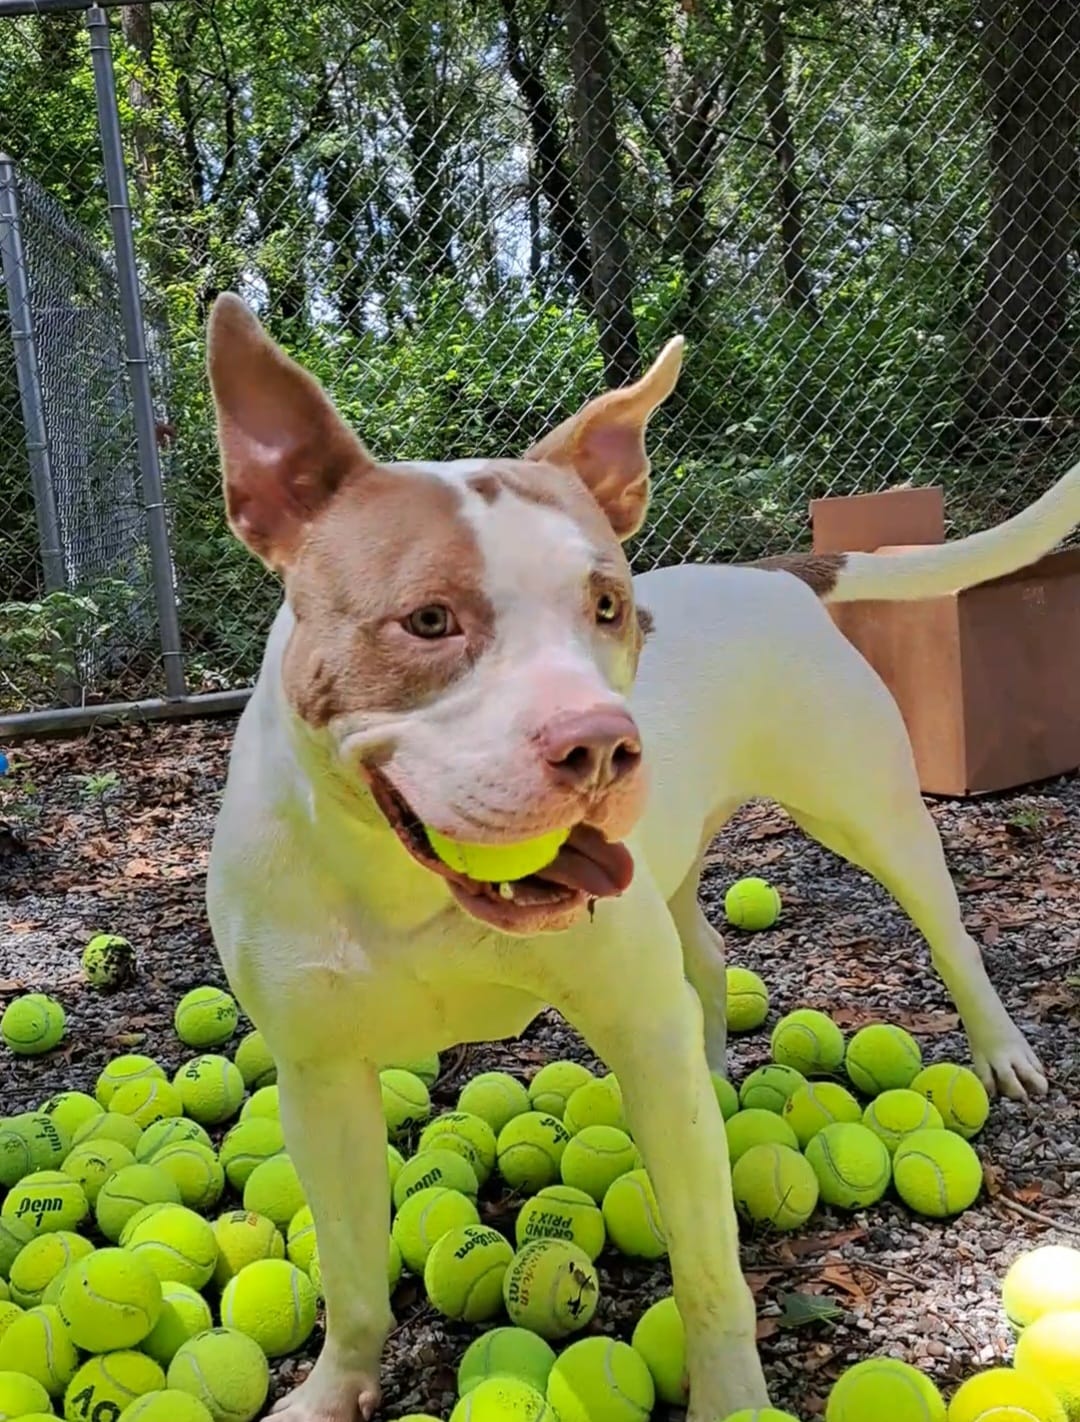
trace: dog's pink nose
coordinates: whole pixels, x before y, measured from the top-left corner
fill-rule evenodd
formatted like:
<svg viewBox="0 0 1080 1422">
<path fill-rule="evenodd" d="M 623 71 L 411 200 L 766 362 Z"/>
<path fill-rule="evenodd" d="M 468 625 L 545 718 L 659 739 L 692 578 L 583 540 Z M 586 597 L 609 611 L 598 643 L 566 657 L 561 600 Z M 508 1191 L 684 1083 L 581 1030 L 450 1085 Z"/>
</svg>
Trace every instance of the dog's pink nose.
<svg viewBox="0 0 1080 1422">
<path fill-rule="evenodd" d="M 575 789 L 589 790 L 604 789 L 633 770 L 641 759 L 641 747 L 638 729 L 632 717 L 625 711 L 615 708 L 600 708 L 584 712 L 568 712 L 556 717 L 544 728 L 540 738 L 541 751 L 554 776 L 561 783 Z"/>
</svg>

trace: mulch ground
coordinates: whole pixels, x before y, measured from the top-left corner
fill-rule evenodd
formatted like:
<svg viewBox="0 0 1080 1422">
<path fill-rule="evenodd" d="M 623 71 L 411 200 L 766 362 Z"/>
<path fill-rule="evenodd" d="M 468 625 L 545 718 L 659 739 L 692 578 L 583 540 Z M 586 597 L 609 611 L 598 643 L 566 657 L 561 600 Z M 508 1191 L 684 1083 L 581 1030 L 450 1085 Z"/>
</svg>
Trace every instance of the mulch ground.
<svg viewBox="0 0 1080 1422">
<path fill-rule="evenodd" d="M 1039 1243 L 1080 1243 L 1080 780 L 1070 777 L 1018 794 L 933 806 L 970 928 L 984 946 L 992 977 L 1050 1071 L 1051 1096 L 1035 1106 L 999 1102 L 977 1143 L 989 1186 L 975 1207 L 946 1224 L 917 1219 L 889 1200 L 862 1214 L 819 1213 L 795 1236 L 744 1238 L 744 1263 L 759 1305 L 761 1347 L 775 1402 L 805 1419 L 820 1416 L 831 1381 L 847 1364 L 876 1354 L 898 1356 L 927 1369 L 943 1387 L 1010 1357 L 1011 1338 L 997 1302 L 1001 1277 L 1015 1255 Z M 22 851 L 0 833 L 0 1003 L 24 989 L 53 992 L 69 1011 L 69 1033 L 63 1047 L 42 1060 L 0 1055 L 0 1113 L 25 1111 L 64 1086 L 89 1090 L 106 1059 L 123 1051 L 145 1050 L 173 1070 L 188 1053 L 170 1029 L 174 1004 L 190 986 L 224 980 L 213 950 L 203 907 L 203 878 L 233 724 L 223 721 L 100 730 L 79 740 L 24 744 L 14 751 L 15 773 L 0 783 L 0 819 L 25 840 Z M 916 1033 L 928 1060 L 966 1060 L 956 1016 L 931 968 L 927 948 L 904 915 L 875 883 L 807 840 L 772 806 L 745 809 L 713 846 L 705 892 L 714 922 L 721 922 L 723 889 L 737 876 L 764 873 L 781 891 L 786 909 L 776 929 L 756 935 L 729 934 L 729 960 L 758 970 L 772 989 L 771 1019 L 798 1006 L 821 1007 L 849 1031 L 875 1019 L 896 1022 Z M 473 1331 L 447 1324 L 431 1313 L 416 1286 L 406 1281 L 394 1299 L 399 1322 L 386 1353 L 386 1417 L 421 1409 L 446 1417 L 453 1401 L 454 1368 Z M 446 1053 L 435 1101 L 449 1107 L 470 1075 L 496 1066 L 526 1077 L 546 1060 L 569 1055 L 590 1063 L 588 1050 L 558 1018 L 548 1013 L 519 1041 Z M 605 1255 L 601 1262 L 602 1303 L 593 1328 L 628 1338 L 639 1313 L 671 1286 L 665 1266 L 643 1267 Z M 81 949 L 92 932 L 123 932 L 139 949 L 138 985 L 107 997 L 85 986 L 78 967 Z M 767 1059 L 767 1031 L 734 1041 L 732 1068 L 736 1080 Z M 322 1337 L 318 1330 L 304 1356 L 275 1367 L 275 1398 L 306 1368 Z M 491 1197 L 485 1209 L 496 1223 L 511 1221 L 514 1202 Z M 112 789 L 83 779 L 114 772 Z"/>
</svg>

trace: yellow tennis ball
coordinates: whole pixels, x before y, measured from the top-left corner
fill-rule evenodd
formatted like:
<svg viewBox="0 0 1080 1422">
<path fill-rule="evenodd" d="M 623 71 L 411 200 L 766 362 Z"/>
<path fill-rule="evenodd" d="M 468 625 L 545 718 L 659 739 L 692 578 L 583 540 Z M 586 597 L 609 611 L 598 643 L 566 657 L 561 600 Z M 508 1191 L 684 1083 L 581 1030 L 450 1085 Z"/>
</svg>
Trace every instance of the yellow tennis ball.
<svg viewBox="0 0 1080 1422">
<path fill-rule="evenodd" d="M 434 1187 L 414 1193 L 404 1203 L 394 1220 L 392 1232 L 406 1266 L 415 1274 L 422 1276 L 429 1255 L 436 1244 L 450 1230 L 467 1225 L 479 1225 L 480 1219 L 475 1203 L 456 1191 Z"/>
<path fill-rule="evenodd" d="M 85 978 L 92 986 L 108 989 L 115 988 L 129 982 L 135 975 L 136 962 L 134 949 L 128 940 L 120 935 L 108 934 L 97 934 L 90 939 L 82 953 L 81 962 Z"/>
<path fill-rule="evenodd" d="M 97 1079 L 94 1095 L 104 1111 L 108 1111 L 112 1097 L 120 1086 L 148 1077 L 166 1080 L 166 1072 L 151 1058 L 141 1054 L 124 1054 L 108 1062 Z M 75 1144 L 80 1139 L 76 1135 Z"/>
<path fill-rule="evenodd" d="M 215 1422 L 213 1415 L 201 1401 L 190 1395 L 173 1390 L 166 1389 L 145 1394 L 134 1402 L 122 1413 L 119 1422 Z"/>
<path fill-rule="evenodd" d="M 585 1328 L 594 1316 L 599 1298 L 599 1281 L 592 1263 L 583 1251 L 566 1242 L 542 1240 L 529 1244 L 515 1254 L 504 1278 L 504 1302 L 511 1322 L 550 1341 L 562 1339 Z"/>
<path fill-rule="evenodd" d="M 591 1126 L 603 1125 L 626 1131 L 628 1127 L 621 1090 L 616 1078 L 611 1075 L 586 1083 L 573 1092 L 566 1104 L 562 1119 L 563 1124 L 568 1132 L 573 1135 Z"/>
<path fill-rule="evenodd" d="M 557 1360 L 549 1378 L 547 1396 L 561 1422 L 591 1422 L 599 1416 L 609 1422 L 648 1422 L 656 1400 L 656 1390 L 649 1368 L 632 1346 L 603 1336 L 579 1340 L 565 1350 Z"/>
<path fill-rule="evenodd" d="M 867 1207 L 881 1198 L 891 1183 L 891 1158 L 885 1144 L 869 1129 L 858 1123 L 838 1123 L 822 1128 L 808 1143 L 805 1154 L 817 1177 L 822 1200 L 837 1208 L 854 1210 Z"/>
<path fill-rule="evenodd" d="M 760 1145 L 777 1144 L 797 1149 L 798 1145 L 796 1134 L 787 1122 L 773 1111 L 760 1108 L 749 1108 L 738 1112 L 724 1123 L 730 1163 L 733 1167 L 749 1150 Z"/>
<path fill-rule="evenodd" d="M 487 1072 L 474 1077 L 461 1092 L 457 1105 L 458 1111 L 478 1116 L 486 1121 L 497 1135 L 511 1120 L 533 1110 L 528 1091 L 520 1081 L 504 1072 Z"/>
<path fill-rule="evenodd" d="M 237 1003 L 227 991 L 205 985 L 189 991 L 179 1002 L 174 1012 L 174 1028 L 182 1043 L 190 1047 L 201 1049 L 223 1045 L 234 1034 L 238 1021 Z"/>
<path fill-rule="evenodd" d="M 550 865 L 569 836 L 569 829 L 559 830 L 514 844 L 502 845 L 477 844 L 452 839 L 425 825 L 425 831 L 432 849 L 440 860 L 449 867 L 481 882 L 511 882 L 525 878 Z"/>
<path fill-rule="evenodd" d="M 428 1089 L 420 1079 L 406 1071 L 391 1069 L 380 1073 L 380 1085 L 385 1123 L 391 1141 L 402 1141 L 418 1127 L 423 1126 L 431 1117 L 431 1104 Z"/>
<path fill-rule="evenodd" d="M 213 1277 L 214 1286 L 221 1291 L 231 1278 L 248 1264 L 260 1259 L 280 1259 L 286 1256 L 285 1242 L 278 1227 L 268 1218 L 253 1212 L 238 1210 L 228 1212 L 217 1219 L 212 1226 L 218 1248 L 218 1256 Z"/>
<path fill-rule="evenodd" d="M 306 1342 L 314 1327 L 317 1307 L 316 1293 L 305 1273 L 287 1260 L 266 1259 L 249 1264 L 230 1280 L 222 1294 L 221 1303 L 222 1325 L 252 1338 L 269 1358 L 283 1357 L 296 1351 Z"/>
<path fill-rule="evenodd" d="M 310 1208 L 305 1205 L 290 1221 L 286 1237 L 286 1254 L 290 1262 L 306 1273 L 310 1272 L 311 1259 L 317 1251 L 317 1235 L 313 1214 Z"/>
<path fill-rule="evenodd" d="M 245 1035 L 238 1045 L 234 1054 L 234 1062 L 241 1074 L 245 1086 L 248 1090 L 255 1091 L 267 1086 L 276 1084 L 277 1070 L 275 1061 L 261 1032 L 254 1030 Z"/>
<path fill-rule="evenodd" d="M 838 1026 L 824 1013 L 811 1009 L 799 1009 L 786 1015 L 776 1024 L 771 1037 L 770 1048 L 774 1062 L 795 1068 L 807 1077 L 830 1075 L 838 1071 L 844 1061 L 845 1045 L 843 1036 Z"/>
<path fill-rule="evenodd" d="M 148 1266 L 161 1283 L 172 1282 L 181 1283 L 200 1290 L 212 1279 L 218 1260 L 218 1243 L 212 1226 L 192 1210 L 181 1205 L 165 1205 L 134 1224 L 124 1238 L 124 1249 Z"/>
<path fill-rule="evenodd" d="M 103 1109 L 93 1097 L 80 1091 L 63 1091 L 52 1096 L 40 1106 L 39 1113 L 49 1116 L 60 1129 L 70 1140 L 78 1128 L 87 1121 L 95 1118 L 103 1113 Z"/>
<path fill-rule="evenodd" d="M 484 1185 L 493 1171 L 497 1155 L 497 1143 L 495 1135 L 488 1123 L 480 1118 L 464 1112 L 449 1112 L 436 1117 L 424 1130 L 419 1139 L 417 1153 L 434 1149 L 446 1149 L 455 1151 L 463 1156 L 473 1168 L 480 1186 Z"/>
<path fill-rule="evenodd" d="M 482 1382 L 458 1402 L 451 1413 L 450 1422 L 560 1422 L 542 1393 L 526 1383 L 509 1376 L 497 1376 Z"/>
<path fill-rule="evenodd" d="M 569 1099 L 576 1089 L 596 1079 L 588 1069 L 575 1061 L 556 1061 L 541 1068 L 529 1083 L 528 1093 L 532 1109 L 562 1119 Z"/>
<path fill-rule="evenodd" d="M 904 1362 L 888 1358 L 875 1358 L 855 1365 L 844 1372 L 834 1385 L 828 1397 L 825 1422 L 863 1422 L 875 1418 L 887 1418 L 889 1422 L 946 1422 L 945 1404 L 936 1386 L 922 1373 Z"/>
<path fill-rule="evenodd" d="M 632 1346 L 645 1362 L 652 1377 L 658 1399 L 669 1406 L 686 1407 L 689 1397 L 689 1380 L 687 1368 L 687 1349 L 685 1328 L 673 1296 L 669 1296 L 653 1304 L 640 1318 L 632 1336 Z"/>
<path fill-rule="evenodd" d="M 24 1141 L 29 1154 L 30 1169 L 34 1171 L 57 1170 L 69 1152 L 73 1142 L 54 1119 L 43 1113 L 22 1113 L 8 1119 L 5 1125 L 16 1132 Z"/>
<path fill-rule="evenodd" d="M 244 1209 L 251 1213 L 265 1215 L 283 1232 L 300 1208 L 307 1204 L 302 1186 L 291 1158 L 286 1154 L 279 1154 L 257 1166 L 251 1173 L 244 1188 L 243 1197 Z"/>
<path fill-rule="evenodd" d="M 170 1082 L 151 1078 L 146 1078 L 120 1086 L 111 1098 L 109 1110 L 113 1113 L 130 1117 L 139 1125 L 140 1131 L 163 1119 L 179 1117 L 183 1114 L 183 1103 L 179 1092 Z"/>
<path fill-rule="evenodd" d="M 606 1242 L 606 1232 L 602 1212 L 590 1195 L 579 1189 L 564 1185 L 555 1185 L 543 1189 L 523 1205 L 516 1219 L 515 1238 L 519 1249 L 536 1240 L 553 1239 L 571 1243 L 582 1249 L 593 1262 L 600 1255 Z"/>
<path fill-rule="evenodd" d="M 79 1367 L 77 1343 L 59 1310 L 55 1306 L 41 1305 L 30 1310 L 13 1322 L 0 1339 L 0 1371 L 19 1371 L 35 1379 L 53 1397 L 61 1397 Z"/>
<path fill-rule="evenodd" d="M 862 1109 L 853 1095 L 838 1083 L 828 1082 L 810 1082 L 805 1086 L 796 1090 L 785 1104 L 781 1117 L 795 1133 L 799 1145 L 805 1149 L 815 1134 L 826 1126 L 837 1123 L 856 1123 L 861 1121 Z"/>
<path fill-rule="evenodd" d="M 89 1205 L 82 1187 L 61 1171 L 38 1171 L 26 1177 L 10 1190 L 4 1201 L 1 1213 L 8 1218 L 23 1221 L 36 1235 L 56 1231 L 76 1231 L 89 1214 Z"/>
<path fill-rule="evenodd" d="M 240 1119 L 244 1120 L 266 1117 L 280 1120 L 279 1089 L 276 1084 L 256 1090 L 242 1107 Z"/>
<path fill-rule="evenodd" d="M 927 1098 L 941 1114 L 946 1129 L 955 1132 L 966 1139 L 972 1138 L 984 1127 L 989 1114 L 989 1099 L 985 1088 L 974 1072 L 967 1068 L 951 1063 L 941 1063 L 926 1068 L 917 1074 L 910 1083 L 910 1088 Z"/>
<path fill-rule="evenodd" d="M 180 1204 L 180 1192 L 172 1178 L 151 1165 L 136 1164 L 122 1168 L 105 1181 L 97 1196 L 95 1215 L 100 1232 L 113 1243 L 119 1240 L 125 1226 L 131 1218 L 147 1205 L 158 1203 Z"/>
<path fill-rule="evenodd" d="M 482 1225 L 470 1225 L 450 1230 L 439 1239 L 429 1254 L 424 1268 L 424 1281 L 429 1301 L 444 1317 L 469 1323 L 487 1322 L 501 1311 L 503 1282 L 507 1270 L 514 1257 L 514 1251 L 508 1241 L 498 1231 Z"/>
<path fill-rule="evenodd" d="M 571 1137 L 567 1129 L 557 1118 L 533 1111 L 513 1118 L 504 1128 L 497 1139 L 497 1157 L 499 1173 L 511 1189 L 532 1193 L 559 1180 L 560 1163 Z"/>
<path fill-rule="evenodd" d="M 164 1368 L 168 1367 L 179 1348 L 191 1339 L 213 1327 L 213 1320 L 209 1304 L 196 1290 L 186 1285 L 174 1282 L 162 1284 L 162 1308 L 154 1328 L 141 1344 L 139 1348 Z"/>
<path fill-rule="evenodd" d="M 237 1190 L 242 1191 L 255 1168 L 264 1161 L 285 1153 L 284 1134 L 279 1120 L 267 1117 L 242 1120 L 227 1133 L 221 1143 L 218 1159 L 230 1184 Z"/>
<path fill-rule="evenodd" d="M 179 1349 L 168 1369 L 168 1387 L 198 1397 L 209 1408 L 216 1422 L 252 1422 L 260 1415 L 269 1391 L 269 1368 L 265 1353 L 254 1340 L 235 1330 L 219 1327 L 197 1336 Z"/>
<path fill-rule="evenodd" d="M 1065 1409 L 1052 1392 L 1036 1379 L 1005 1368 L 996 1368 L 973 1377 L 961 1385 L 949 1404 L 947 1422 L 1067 1422 Z"/>
<path fill-rule="evenodd" d="M 767 1225 L 779 1231 L 790 1231 L 801 1227 L 809 1219 L 817 1205 L 820 1191 L 817 1175 L 808 1160 L 788 1145 L 771 1143 L 753 1146 L 743 1154 L 734 1166 L 732 1177 L 734 1200 L 740 1214 L 754 1224 Z"/>
<path fill-rule="evenodd" d="M 420 1153 L 402 1165 L 392 1186 L 394 1208 L 399 1210 L 407 1199 L 421 1190 L 439 1187 L 456 1191 L 473 1200 L 477 1198 L 479 1186 L 474 1169 L 464 1157 L 451 1150 L 436 1149 Z"/>
<path fill-rule="evenodd" d="M 96 1142 L 84 1144 L 74 1148 L 63 1160 L 62 1172 L 81 1186 L 91 1207 L 95 1206 L 102 1185 L 121 1168 L 136 1162 L 130 1150 L 115 1141 L 103 1139 Z"/>
<path fill-rule="evenodd" d="M 896 1025 L 876 1023 L 857 1031 L 846 1048 L 845 1064 L 848 1075 L 855 1087 L 866 1095 L 875 1096 L 886 1090 L 908 1088 L 922 1068 L 922 1054 L 919 1045 L 909 1033 Z"/>
<path fill-rule="evenodd" d="M 0 1372 L 0 1418 L 22 1419 L 39 1413 L 47 1417 L 53 1416 L 50 1397 L 44 1387 L 34 1379 L 18 1370 Z"/>
<path fill-rule="evenodd" d="M 180 1068 L 173 1080 L 182 1104 L 183 1113 L 204 1125 L 217 1125 L 233 1117 L 239 1109 L 245 1094 L 243 1079 L 237 1067 L 223 1055 L 206 1054 L 193 1059 Z"/>
<path fill-rule="evenodd" d="M 1080 1250 L 1066 1246 L 1050 1245 L 1028 1251 L 1017 1258 L 1006 1274 L 1002 1288 L 1002 1302 L 1008 1319 L 1016 1330 L 1020 1331 L 1045 1313 L 1080 1310 Z M 12 1294 L 16 1299 L 14 1283 L 15 1266 L 12 1266 Z"/>
<path fill-rule="evenodd" d="M 76 1132 L 71 1142 L 72 1148 L 87 1144 L 95 1144 L 105 1141 L 112 1141 L 125 1146 L 133 1155 L 142 1134 L 142 1129 L 132 1117 L 105 1110 L 101 1115 L 86 1122 Z"/>
<path fill-rule="evenodd" d="M 59 1298 L 60 1313 L 75 1343 L 86 1351 L 97 1353 L 135 1347 L 145 1339 L 158 1321 L 162 1305 L 162 1289 L 160 1280 L 148 1263 L 128 1250 L 109 1248 L 98 1251 L 77 1262 L 66 1274 Z"/>
<path fill-rule="evenodd" d="M 441 1070 L 441 1061 L 438 1053 L 433 1053 L 410 1061 L 392 1061 L 384 1064 L 384 1069 L 392 1069 L 405 1070 L 419 1078 L 430 1091 L 437 1081 Z"/>
<path fill-rule="evenodd" d="M 13 999 L 0 1018 L 0 1037 L 11 1051 L 19 1055 L 39 1055 L 54 1049 L 63 1038 L 67 1018 L 61 1004 L 47 994 L 31 993 Z"/>
<path fill-rule="evenodd" d="M 64 1416 L 67 1422 L 85 1422 L 96 1417 L 103 1419 L 118 1418 L 131 1403 L 147 1393 L 165 1388 L 165 1377 L 159 1365 L 141 1352 L 122 1350 L 92 1357 L 75 1373 L 64 1394 Z"/>
<path fill-rule="evenodd" d="M 612 1184 L 604 1198 L 602 1210 L 609 1241 L 622 1253 L 635 1258 L 658 1259 L 667 1254 L 667 1244 L 653 1187 L 645 1170 L 639 1169 L 623 1175 Z"/>
<path fill-rule="evenodd" d="M 583 1191 L 598 1203 L 602 1202 L 611 1184 L 622 1175 L 641 1167 L 642 1162 L 640 1152 L 626 1133 L 614 1127 L 592 1125 L 577 1133 L 566 1145 L 560 1164 L 560 1171 L 564 1184 Z"/>
<path fill-rule="evenodd" d="M 781 899 L 777 890 L 761 877 L 748 877 L 735 882 L 726 892 L 724 902 L 726 918 L 731 925 L 749 931 L 759 931 L 773 926 L 781 914 Z"/>
<path fill-rule="evenodd" d="M 973 1204 L 982 1187 L 983 1175 L 981 1163 L 973 1148 L 962 1137 L 946 1130 L 929 1130 L 912 1133 L 901 1142 L 893 1157 L 893 1172 L 895 1187 L 902 1200 L 917 1213 L 940 1218 L 961 1212 Z"/>
<path fill-rule="evenodd" d="M 715 1094 L 725 1122 L 738 1112 L 740 1103 L 738 1092 L 732 1083 L 725 1077 L 717 1072 L 712 1072 L 711 1077 Z"/>
<path fill-rule="evenodd" d="M 928 1129 L 943 1129 L 944 1123 L 936 1107 L 922 1095 L 909 1089 L 893 1089 L 882 1092 L 863 1111 L 862 1123 L 880 1138 L 892 1155 L 903 1139 L 917 1131 Z"/>
<path fill-rule="evenodd" d="M 157 1152 L 153 1158 L 153 1166 L 173 1179 L 180 1193 L 182 1205 L 204 1213 L 218 1203 L 225 1188 L 225 1172 L 213 1149 L 196 1141 L 173 1144 Z"/>
<path fill-rule="evenodd" d="M 1080 1310 L 1044 1314 L 1025 1329 L 1017 1343 L 1014 1362 L 1017 1372 L 1038 1379 L 1061 1403 L 1070 1422 L 1080 1422 Z"/>
<path fill-rule="evenodd" d="M 765 1022 L 769 1009 L 769 995 L 766 985 L 759 975 L 745 967 L 728 967 L 726 971 L 726 1019 L 729 1029 L 734 1032 L 754 1031 Z"/>
<path fill-rule="evenodd" d="M 457 1375 L 458 1398 L 464 1398 L 481 1383 L 493 1377 L 508 1377 L 527 1384 L 544 1394 L 556 1354 L 546 1341 L 530 1331 L 514 1327 L 502 1327 L 485 1332 L 470 1345 L 462 1358 Z"/>
<path fill-rule="evenodd" d="M 31 1308 L 42 1303 L 45 1290 L 54 1278 L 80 1259 L 93 1252 L 93 1243 L 77 1234 L 65 1230 L 36 1236 L 22 1248 L 11 1264 L 9 1279 L 11 1299 L 23 1309 Z"/>
<path fill-rule="evenodd" d="M 743 1109 L 764 1109 L 778 1114 L 782 1112 L 787 1101 L 795 1091 L 807 1085 L 806 1078 L 794 1068 L 775 1064 L 768 1064 L 750 1073 L 743 1082 L 739 1090 L 738 1100 Z"/>
<path fill-rule="evenodd" d="M 0 1188 L 7 1189 L 18 1182 L 33 1169 L 31 1146 L 26 1134 L 20 1127 L 9 1119 L 0 1120 Z M 59 1138 L 59 1129 L 53 1126 Z"/>
<path fill-rule="evenodd" d="M 14 1261 L 23 1248 L 36 1236 L 26 1223 L 12 1219 L 6 1219 L 0 1216 L 0 1276 L 7 1278 Z"/>
<path fill-rule="evenodd" d="M 395 1188 L 398 1179 L 405 1164 L 404 1156 L 392 1145 L 387 1145 L 388 1174 L 391 1191 Z M 472 1173 L 475 1179 L 475 1172 Z"/>
</svg>

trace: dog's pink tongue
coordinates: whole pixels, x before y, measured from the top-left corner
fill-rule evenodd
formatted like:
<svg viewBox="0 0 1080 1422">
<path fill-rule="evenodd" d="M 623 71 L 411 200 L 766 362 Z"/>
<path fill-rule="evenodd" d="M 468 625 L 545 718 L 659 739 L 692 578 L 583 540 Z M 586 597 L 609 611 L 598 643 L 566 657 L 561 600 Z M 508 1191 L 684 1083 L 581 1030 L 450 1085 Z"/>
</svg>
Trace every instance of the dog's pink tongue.
<svg viewBox="0 0 1080 1422">
<path fill-rule="evenodd" d="M 579 824 L 573 830 L 554 861 L 534 876 L 582 892 L 593 898 L 617 896 L 629 888 L 634 870 L 633 857 L 622 843 L 608 841 L 597 829 Z"/>
</svg>

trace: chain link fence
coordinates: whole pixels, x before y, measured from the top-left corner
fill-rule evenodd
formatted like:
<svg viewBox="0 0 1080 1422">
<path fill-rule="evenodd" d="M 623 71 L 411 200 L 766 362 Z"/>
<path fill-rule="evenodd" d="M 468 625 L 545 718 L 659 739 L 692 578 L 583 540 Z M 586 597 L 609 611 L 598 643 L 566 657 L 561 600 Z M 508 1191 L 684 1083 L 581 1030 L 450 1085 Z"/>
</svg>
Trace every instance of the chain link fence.
<svg viewBox="0 0 1080 1422">
<path fill-rule="evenodd" d="M 20 383 L 16 286 L 6 272 L 7 320 L 0 320 L 0 711 L 174 694 L 164 678 L 159 627 L 164 602 L 174 601 L 186 688 L 194 697 L 248 685 L 278 589 L 225 530 L 203 364 L 203 321 L 218 290 L 240 290 L 290 351 L 321 377 L 374 452 L 385 459 L 515 453 L 603 385 L 631 377 L 675 330 L 690 338 L 681 388 L 651 427 L 656 489 L 649 525 L 632 550 L 639 568 L 682 559 L 742 560 L 807 545 L 810 499 L 912 483 L 944 484 L 954 534 L 1002 519 L 1043 491 L 1074 456 L 1080 376 L 1075 352 L 1080 15 L 1071 0 L 791 0 L 310 0 L 175 0 L 113 11 L 109 30 L 139 278 L 154 324 L 149 346 L 171 550 L 165 575 L 147 537 L 145 462 L 115 257 L 116 220 L 91 99 L 95 79 L 85 13 L 51 0 L 49 14 L 12 14 L 33 0 L 0 0 L 0 146 L 12 154 L 45 417 L 42 436 Z M 41 526 L 42 463 L 53 491 L 62 546 L 59 563 Z"/>
</svg>

